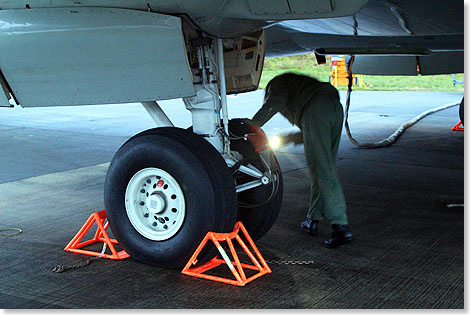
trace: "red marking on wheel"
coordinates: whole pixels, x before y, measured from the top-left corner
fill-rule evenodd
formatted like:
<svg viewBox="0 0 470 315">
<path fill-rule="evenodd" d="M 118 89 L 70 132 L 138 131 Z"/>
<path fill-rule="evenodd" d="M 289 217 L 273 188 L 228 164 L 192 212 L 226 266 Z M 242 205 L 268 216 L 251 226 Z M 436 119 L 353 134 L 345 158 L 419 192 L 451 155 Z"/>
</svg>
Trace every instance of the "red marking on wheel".
<svg viewBox="0 0 470 315">
<path fill-rule="evenodd" d="M 162 187 L 164 185 L 164 181 L 163 180 L 159 180 L 157 183 L 158 188 L 159 187 Z"/>
</svg>

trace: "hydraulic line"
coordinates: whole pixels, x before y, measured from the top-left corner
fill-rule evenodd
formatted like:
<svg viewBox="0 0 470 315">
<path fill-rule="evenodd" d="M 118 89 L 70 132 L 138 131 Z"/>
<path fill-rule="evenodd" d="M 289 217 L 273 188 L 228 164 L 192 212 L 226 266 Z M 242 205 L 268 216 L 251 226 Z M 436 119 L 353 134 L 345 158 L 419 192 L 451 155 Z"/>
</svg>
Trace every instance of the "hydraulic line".
<svg viewBox="0 0 470 315">
<path fill-rule="evenodd" d="M 431 114 L 460 104 L 459 102 L 455 103 L 446 104 L 426 111 L 418 115 L 412 119 L 398 127 L 389 137 L 378 142 L 360 142 L 353 138 L 349 129 L 348 116 L 350 105 L 350 98 L 352 90 L 352 65 L 354 61 L 355 56 L 353 55 L 350 59 L 347 66 L 348 78 L 348 85 L 346 105 L 345 112 L 345 129 L 349 139 L 351 143 L 360 148 L 365 148 L 369 149 L 385 147 L 389 146 L 396 142 L 406 129 L 412 126 L 420 120 L 425 117 Z"/>
</svg>

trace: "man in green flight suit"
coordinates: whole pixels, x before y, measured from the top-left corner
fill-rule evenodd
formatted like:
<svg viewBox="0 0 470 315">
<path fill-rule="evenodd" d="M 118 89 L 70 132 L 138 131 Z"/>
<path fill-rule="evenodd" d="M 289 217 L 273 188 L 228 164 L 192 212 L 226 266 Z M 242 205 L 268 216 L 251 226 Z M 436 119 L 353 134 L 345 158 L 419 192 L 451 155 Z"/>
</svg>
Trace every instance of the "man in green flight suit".
<svg viewBox="0 0 470 315">
<path fill-rule="evenodd" d="M 286 73 L 273 78 L 266 87 L 263 107 L 253 116 L 253 122 L 261 127 L 278 112 L 284 116 L 293 124 L 299 127 L 302 132 L 282 136 L 280 141 L 284 144 L 291 142 L 298 144 L 303 142 L 305 153 L 311 176 L 311 192 L 310 207 L 305 221 L 301 222 L 301 230 L 316 235 L 319 220 L 328 220 L 332 228 L 332 236 L 322 244 L 328 248 L 333 248 L 351 241 L 354 237 L 349 229 L 344 195 L 336 172 L 335 165 L 341 134 L 343 121 L 343 108 L 339 100 L 339 93 L 331 84 L 321 82 L 308 76 Z"/>
</svg>

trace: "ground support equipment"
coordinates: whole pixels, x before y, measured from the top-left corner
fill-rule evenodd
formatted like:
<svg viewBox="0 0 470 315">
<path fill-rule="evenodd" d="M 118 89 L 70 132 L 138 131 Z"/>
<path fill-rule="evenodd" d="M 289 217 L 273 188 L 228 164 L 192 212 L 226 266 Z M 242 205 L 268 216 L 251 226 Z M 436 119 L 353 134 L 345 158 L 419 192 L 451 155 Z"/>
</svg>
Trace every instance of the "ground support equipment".
<svg viewBox="0 0 470 315">
<path fill-rule="evenodd" d="M 107 217 L 105 210 L 101 210 L 103 211 L 96 212 L 91 215 L 83 226 L 73 239 L 69 243 L 64 249 L 65 251 L 99 257 L 103 258 L 114 259 L 124 259 L 130 257 L 124 250 L 117 252 L 113 244 L 118 244 L 118 241 L 115 239 L 110 239 L 106 231 L 109 225 L 107 222 L 104 226 L 103 224 Z M 110 250 L 112 254 L 108 254 L 81 249 L 83 247 L 97 242 L 104 242 L 105 244 Z M 98 227 L 93 238 L 84 242 L 80 243 L 80 242 L 96 221 Z"/>
<path fill-rule="evenodd" d="M 460 120 L 457 125 L 456 125 L 450 130 L 455 131 L 464 131 L 464 126 L 463 128 L 462 124 Z"/>
<path fill-rule="evenodd" d="M 266 274 L 272 272 L 241 222 L 240 221 L 235 224 L 233 232 L 229 233 L 222 233 L 208 232 L 184 268 L 182 274 L 225 283 L 239 286 L 243 286 L 249 282 Z M 196 265 L 198 255 L 210 239 L 217 248 L 223 259 L 219 259 L 215 257 L 211 260 L 197 267 L 189 268 L 193 265 Z M 225 263 L 230 269 L 236 280 L 229 279 L 203 273 L 218 266 Z M 232 242 L 235 238 L 245 253 L 246 253 L 253 263 L 253 265 L 249 264 L 241 263 Z M 259 260 L 252 253 L 238 234 L 240 229 Z M 229 257 L 219 242 L 226 241 L 232 255 L 233 262 Z M 247 278 L 243 268 L 257 271 L 259 272 Z"/>
</svg>

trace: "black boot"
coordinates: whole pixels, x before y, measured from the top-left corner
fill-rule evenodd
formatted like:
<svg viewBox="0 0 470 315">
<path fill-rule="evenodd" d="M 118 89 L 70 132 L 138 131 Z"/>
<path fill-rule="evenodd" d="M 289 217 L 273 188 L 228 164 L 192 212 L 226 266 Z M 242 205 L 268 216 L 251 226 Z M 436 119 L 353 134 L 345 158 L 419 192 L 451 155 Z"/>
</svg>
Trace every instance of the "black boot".
<svg viewBox="0 0 470 315">
<path fill-rule="evenodd" d="M 317 233 L 318 229 L 318 220 L 313 220 L 309 218 L 305 219 L 307 220 L 301 222 L 300 227 L 301 231 L 308 233 L 311 235 L 315 235 Z"/>
<path fill-rule="evenodd" d="M 324 241 L 323 245 L 328 248 L 334 248 L 341 245 L 345 244 L 353 240 L 354 239 L 354 235 L 350 232 L 348 225 L 341 225 L 333 224 L 332 227 L 332 234 L 330 238 L 328 240 Z"/>
</svg>

